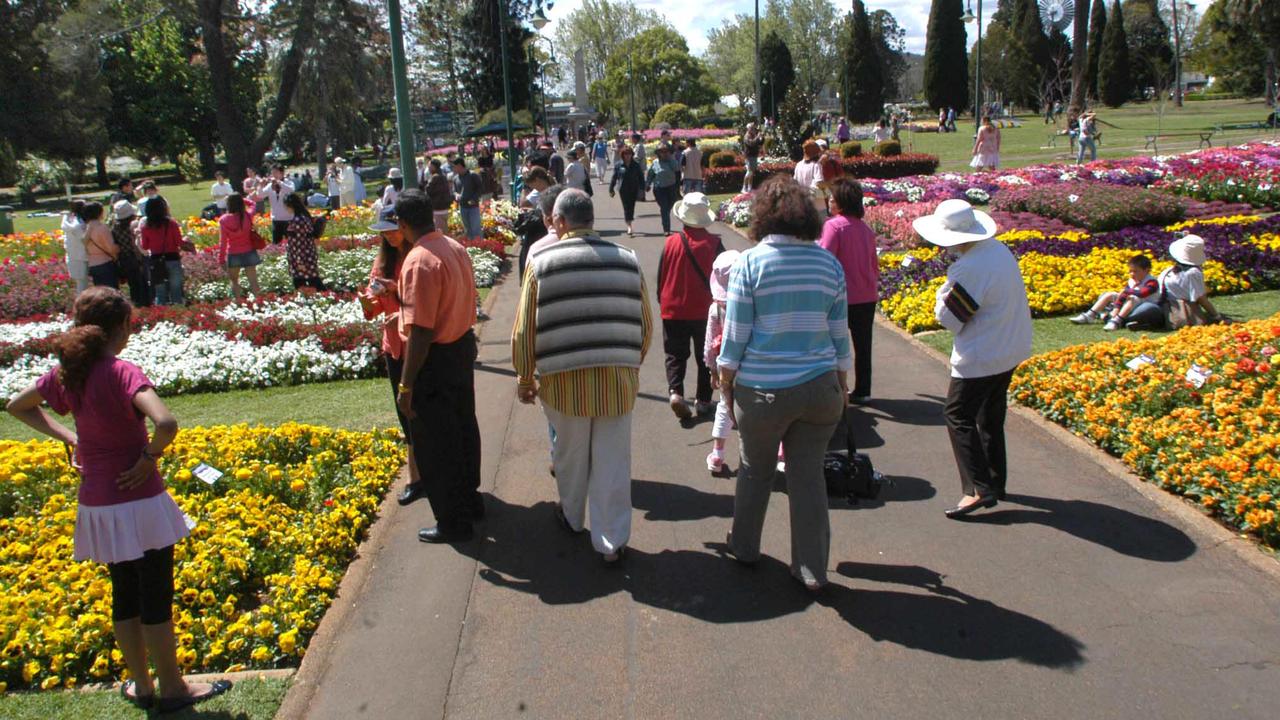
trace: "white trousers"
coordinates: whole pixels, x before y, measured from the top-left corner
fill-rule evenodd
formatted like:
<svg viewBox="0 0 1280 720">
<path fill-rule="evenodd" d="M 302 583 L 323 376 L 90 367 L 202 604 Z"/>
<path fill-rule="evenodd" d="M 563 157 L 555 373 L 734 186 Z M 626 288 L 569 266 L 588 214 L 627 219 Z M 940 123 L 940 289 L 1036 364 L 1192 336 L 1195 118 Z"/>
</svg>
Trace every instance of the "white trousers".
<svg viewBox="0 0 1280 720">
<path fill-rule="evenodd" d="M 598 158 L 594 160 L 596 178 L 602 181 L 605 177 L 607 167 L 605 158 Z"/>
<path fill-rule="evenodd" d="M 575 530 L 587 526 L 587 513 L 589 507 L 591 539 L 595 550 L 603 554 L 611 554 L 628 543 L 631 525 L 631 414 L 615 417 L 587 417 L 569 416 L 543 404 L 544 411 L 555 432 L 553 460 L 560 499 L 566 519 Z"/>
</svg>

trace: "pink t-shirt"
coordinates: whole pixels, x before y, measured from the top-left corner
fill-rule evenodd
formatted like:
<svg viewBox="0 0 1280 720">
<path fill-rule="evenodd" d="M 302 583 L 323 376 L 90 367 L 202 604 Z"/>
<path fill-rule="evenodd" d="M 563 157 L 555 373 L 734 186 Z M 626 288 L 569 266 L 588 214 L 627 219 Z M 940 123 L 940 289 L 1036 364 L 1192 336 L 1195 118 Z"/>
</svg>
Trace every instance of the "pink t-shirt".
<svg viewBox="0 0 1280 720">
<path fill-rule="evenodd" d="M 117 489 L 118 477 L 135 464 L 149 440 L 144 416 L 133 406 L 134 395 L 153 385 L 137 365 L 110 356 L 101 360 L 91 369 L 83 390 L 78 393 L 68 392 L 58 379 L 56 366 L 37 381 L 37 390 L 53 411 L 61 415 L 72 413 L 79 442 L 77 453 L 83 469 L 83 478 L 78 495 L 79 504 L 89 506 L 112 505 L 149 498 L 164 492 L 164 484 L 158 471 L 149 482 L 127 492 Z"/>
<path fill-rule="evenodd" d="M 837 215 L 829 218 L 824 225 L 819 245 L 833 254 L 840 262 L 844 269 L 847 288 L 848 304 L 853 305 L 878 301 L 878 278 L 879 270 L 876 252 L 877 245 L 875 232 L 863 220 L 843 215 Z"/>
</svg>

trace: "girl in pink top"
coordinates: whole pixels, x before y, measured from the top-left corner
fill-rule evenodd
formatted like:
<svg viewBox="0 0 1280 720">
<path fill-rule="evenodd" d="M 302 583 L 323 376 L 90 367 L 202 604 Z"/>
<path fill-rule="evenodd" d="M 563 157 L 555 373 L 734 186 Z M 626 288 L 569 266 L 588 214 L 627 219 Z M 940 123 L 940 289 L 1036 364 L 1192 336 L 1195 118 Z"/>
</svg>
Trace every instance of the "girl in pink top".
<svg viewBox="0 0 1280 720">
<path fill-rule="evenodd" d="M 971 167 L 983 170 L 994 171 L 999 165 L 1000 137 L 999 129 L 994 126 L 990 116 L 983 116 L 982 125 L 977 134 L 973 150 L 973 157 L 970 163 Z"/>
<path fill-rule="evenodd" d="M 218 248 L 219 262 L 227 267 L 230 284 L 233 297 L 241 297 L 242 291 L 239 282 L 239 272 L 243 268 L 248 279 L 250 290 L 254 295 L 260 294 L 260 290 L 256 267 L 261 263 L 253 229 L 252 213 L 247 208 L 244 196 L 233 193 L 226 198 L 227 212 L 219 217 L 220 242 Z"/>
<path fill-rule="evenodd" d="M 172 618 L 174 545 L 188 535 L 188 520 L 166 490 L 156 461 L 177 435 L 177 423 L 139 367 L 118 358 L 130 336 L 132 307 L 117 289 L 93 286 L 79 295 L 74 304 L 74 326 L 56 341 L 60 364 L 10 401 L 7 410 L 30 427 L 66 444 L 81 474 L 74 542 L 74 559 L 106 562 L 112 583 L 114 632 L 133 679 L 120 690 L 126 699 L 140 707 L 169 712 L 226 692 L 230 682 L 186 683 L 179 670 Z M 50 417 L 41 406 L 45 402 L 57 414 L 71 413 L 75 420 L 75 432 Z M 159 684 L 159 699 L 148 666 L 148 655 L 155 665 Z M 155 431 L 148 440 L 145 422 L 149 417 Z"/>
<path fill-rule="evenodd" d="M 713 300 L 709 307 L 707 327 L 704 342 L 705 362 L 707 367 L 716 368 L 723 343 L 723 333 L 730 272 L 740 253 L 735 250 L 728 250 L 719 254 L 713 262 L 710 279 L 710 289 Z M 707 468 L 713 474 L 720 474 L 725 470 L 724 457 L 725 442 L 733 425 L 724 396 L 718 402 L 712 430 L 713 448 L 706 459 Z M 713 372 L 710 377 L 713 387 L 719 386 L 719 372 Z"/>
<path fill-rule="evenodd" d="M 819 244 L 834 255 L 844 268 L 847 289 L 848 319 L 855 355 L 855 380 L 850 399 L 854 402 L 864 402 L 870 398 L 872 333 L 878 296 L 878 275 L 877 238 L 873 230 L 863 221 L 864 212 L 862 189 L 857 181 L 843 176 L 831 182 L 828 200 L 829 219 L 825 222 Z"/>
</svg>

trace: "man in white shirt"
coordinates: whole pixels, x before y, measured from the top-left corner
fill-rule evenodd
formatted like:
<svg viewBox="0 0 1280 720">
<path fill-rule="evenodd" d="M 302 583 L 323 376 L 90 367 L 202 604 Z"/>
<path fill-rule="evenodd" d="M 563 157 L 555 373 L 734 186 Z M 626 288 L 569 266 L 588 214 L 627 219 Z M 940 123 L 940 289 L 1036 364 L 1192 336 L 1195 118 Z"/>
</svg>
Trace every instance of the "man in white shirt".
<svg viewBox="0 0 1280 720">
<path fill-rule="evenodd" d="M 255 202 L 265 199 L 269 201 L 272 222 L 272 244 L 278 244 L 283 240 L 289 223 L 295 215 L 284 203 L 284 198 L 293 193 L 295 189 L 293 184 L 285 178 L 283 165 L 276 164 L 272 167 L 270 179 L 261 185 L 261 190 L 254 196 Z"/>
<path fill-rule="evenodd" d="M 933 214 L 912 221 L 914 229 L 927 241 L 958 254 L 936 296 L 935 315 L 939 323 L 954 334 L 950 383 L 945 408 L 945 419 L 965 494 L 945 515 L 956 520 L 979 509 L 993 507 L 1004 498 L 1007 478 L 1004 429 L 1008 388 L 1015 368 L 1031 355 L 1032 323 L 1025 287 L 1016 258 L 1004 244 L 995 239 L 997 228 L 990 215 L 974 210 L 966 201 L 953 199 L 942 202 Z"/>
<path fill-rule="evenodd" d="M 234 190 L 221 171 L 215 172 L 215 181 L 211 188 L 211 195 L 220 214 L 225 213 L 226 209 L 226 199 L 229 195 L 234 194 Z"/>
<path fill-rule="evenodd" d="M 704 192 L 704 183 L 702 171 L 702 151 L 697 147 L 695 138 L 688 138 L 686 142 L 687 146 L 682 155 L 681 159 L 683 183 L 683 193 Z"/>
</svg>

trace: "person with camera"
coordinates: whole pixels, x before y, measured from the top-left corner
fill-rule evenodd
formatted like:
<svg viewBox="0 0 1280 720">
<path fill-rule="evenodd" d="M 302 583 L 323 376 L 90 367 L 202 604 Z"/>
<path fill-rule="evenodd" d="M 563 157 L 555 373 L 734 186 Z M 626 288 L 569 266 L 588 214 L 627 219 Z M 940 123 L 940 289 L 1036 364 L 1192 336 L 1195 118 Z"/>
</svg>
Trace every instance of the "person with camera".
<svg viewBox="0 0 1280 720">
<path fill-rule="evenodd" d="M 284 177 L 284 166 L 277 164 L 271 168 L 271 178 L 260 184 L 258 192 L 254 196 L 254 200 L 258 202 L 265 200 L 269 202 L 272 224 L 272 244 L 278 244 L 284 240 L 290 221 L 294 219 L 294 214 L 285 203 L 285 199 L 295 191 L 294 185 Z"/>
<path fill-rule="evenodd" d="M 742 459 L 735 494 L 733 528 L 726 541 L 730 555 L 747 565 L 758 561 L 763 526 L 772 490 L 779 444 L 785 449 L 787 493 L 791 520 L 791 573 L 811 592 L 826 586 L 830 539 L 827 495 L 823 464 L 828 444 L 847 406 L 848 373 L 854 365 L 847 323 L 847 293 L 843 268 L 834 256 L 815 243 L 822 231 L 822 222 L 806 187 L 787 177 L 777 176 L 765 181 L 755 192 L 750 237 L 757 244 L 737 260 L 731 270 L 721 351 L 718 361 L 722 397 L 740 434 Z"/>
</svg>

